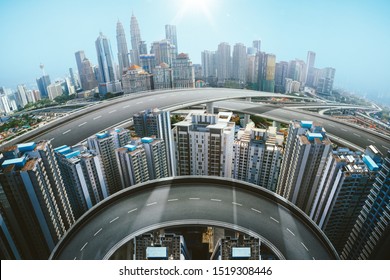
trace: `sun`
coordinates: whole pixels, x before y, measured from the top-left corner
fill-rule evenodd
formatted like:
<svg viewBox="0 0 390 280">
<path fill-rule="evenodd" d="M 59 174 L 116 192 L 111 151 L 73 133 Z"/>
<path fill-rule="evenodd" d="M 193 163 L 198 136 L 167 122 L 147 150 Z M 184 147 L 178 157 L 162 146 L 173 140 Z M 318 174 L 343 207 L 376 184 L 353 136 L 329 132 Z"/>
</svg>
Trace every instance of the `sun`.
<svg viewBox="0 0 390 280">
<path fill-rule="evenodd" d="M 178 23 L 179 22 L 183 20 L 184 18 L 193 16 L 202 17 L 207 20 L 211 24 L 213 24 L 213 17 L 211 12 L 214 8 L 217 0 L 176 0 L 176 5 L 178 8 L 174 21 Z"/>
</svg>

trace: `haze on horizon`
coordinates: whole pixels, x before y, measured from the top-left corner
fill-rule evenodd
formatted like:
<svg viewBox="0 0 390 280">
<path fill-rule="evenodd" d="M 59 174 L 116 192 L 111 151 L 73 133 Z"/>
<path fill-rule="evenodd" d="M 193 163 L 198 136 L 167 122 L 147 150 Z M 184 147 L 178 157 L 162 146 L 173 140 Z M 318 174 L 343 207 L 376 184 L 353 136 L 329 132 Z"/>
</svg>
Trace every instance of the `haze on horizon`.
<svg viewBox="0 0 390 280">
<path fill-rule="evenodd" d="M 0 34 L 2 40 L 0 56 L 0 85 L 15 90 L 18 84 L 26 84 L 28 88 L 38 88 L 34 80 L 41 75 L 40 64 L 44 63 L 46 73 L 50 75 L 52 81 L 67 76 L 70 67 L 77 70 L 74 53 L 83 49 L 92 63 L 97 64 L 95 41 L 101 31 L 110 39 L 114 57 L 117 61 L 116 24 L 119 19 L 125 28 L 127 42 L 130 48 L 130 19 L 132 12 L 137 17 L 142 37 L 150 49 L 150 43 L 165 38 L 164 29 L 165 24 L 173 24 L 177 26 L 179 52 L 188 53 L 193 63 L 201 64 L 201 51 L 206 50 L 216 50 L 219 42 L 227 42 L 232 46 L 239 42 L 251 47 L 253 40 L 260 39 L 262 43 L 262 51 L 275 54 L 277 61 L 288 61 L 297 58 L 306 60 L 307 50 L 316 52 L 316 68 L 331 67 L 336 68 L 335 88 L 343 88 L 377 102 L 390 104 L 390 90 L 387 81 L 389 77 L 387 68 L 390 62 L 390 2 L 385 0 L 370 1 L 366 0 L 359 1 L 347 0 L 311 1 L 307 0 L 287 1 L 245 0 L 239 1 L 227 0 L 119 0 L 100 2 L 89 0 L 81 1 L 69 0 L 61 4 L 57 1 L 43 0 L 30 1 L 16 0 L 5 0 L 0 2 L 1 17 Z"/>
</svg>

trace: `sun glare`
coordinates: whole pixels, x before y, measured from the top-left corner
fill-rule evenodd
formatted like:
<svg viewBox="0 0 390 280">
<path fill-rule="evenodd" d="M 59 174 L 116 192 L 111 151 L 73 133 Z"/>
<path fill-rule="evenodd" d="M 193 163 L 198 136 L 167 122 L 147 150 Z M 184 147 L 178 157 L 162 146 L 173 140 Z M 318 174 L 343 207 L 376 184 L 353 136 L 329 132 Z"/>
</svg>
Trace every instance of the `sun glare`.
<svg viewBox="0 0 390 280">
<path fill-rule="evenodd" d="M 215 0 L 176 0 L 176 1 L 178 8 L 174 21 L 177 23 L 183 20 L 187 17 L 194 16 L 199 16 L 204 17 L 212 26 L 213 22 L 213 18 L 211 12 L 215 4 Z"/>
</svg>

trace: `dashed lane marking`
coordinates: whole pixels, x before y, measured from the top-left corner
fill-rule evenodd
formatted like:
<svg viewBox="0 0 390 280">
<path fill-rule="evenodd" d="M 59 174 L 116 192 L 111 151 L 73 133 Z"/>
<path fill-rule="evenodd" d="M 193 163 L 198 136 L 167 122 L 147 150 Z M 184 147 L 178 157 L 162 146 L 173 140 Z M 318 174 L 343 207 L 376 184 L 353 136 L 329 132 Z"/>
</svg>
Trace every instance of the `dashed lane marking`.
<svg viewBox="0 0 390 280">
<path fill-rule="evenodd" d="M 286 228 L 288 232 L 289 231 L 294 237 L 296 235 L 288 228 Z"/>
<path fill-rule="evenodd" d="M 95 120 L 101 118 L 103 116 L 99 115 L 101 116 L 94 117 L 93 120 Z"/>
<path fill-rule="evenodd" d="M 148 207 L 156 204 L 157 204 L 157 202 L 153 202 L 145 205 Z"/>
<path fill-rule="evenodd" d="M 366 140 L 372 143 L 376 143 L 376 142 L 370 139 L 368 139 Z"/>
<path fill-rule="evenodd" d="M 78 125 L 80 127 L 88 123 L 86 122 L 82 123 Z"/>
<path fill-rule="evenodd" d="M 63 131 L 63 135 L 64 135 L 70 132 L 72 130 L 70 129 L 68 130 L 64 132 Z"/>
<path fill-rule="evenodd" d="M 128 213 L 133 213 L 131 212 L 137 211 L 137 208 L 135 208 L 133 209 L 128 211 Z"/>
<path fill-rule="evenodd" d="M 211 201 L 220 202 L 223 200 L 217 199 L 210 199 Z"/>
<path fill-rule="evenodd" d="M 94 236 L 95 236 L 101 232 L 102 230 L 102 228 L 101 228 L 96 232 L 95 232 Z"/>
<path fill-rule="evenodd" d="M 279 223 L 279 221 L 271 216 L 270 215 L 270 219 L 271 219 L 277 223 Z"/>
<path fill-rule="evenodd" d="M 259 210 L 254 208 L 251 208 L 251 210 L 260 214 L 263 213 Z"/>
<path fill-rule="evenodd" d="M 232 202 L 233 205 L 242 206 L 244 205 L 241 204 L 236 202 Z"/>
<path fill-rule="evenodd" d="M 189 198 L 189 200 L 199 200 L 201 198 L 195 198 L 191 197 L 193 198 Z"/>
<path fill-rule="evenodd" d="M 168 202 L 178 201 L 180 199 L 168 199 Z"/>
<path fill-rule="evenodd" d="M 118 217 L 117 217 L 113 219 L 108 223 L 112 223 L 118 219 L 120 218 Z"/>
<path fill-rule="evenodd" d="M 308 251 L 310 250 L 305 246 L 305 244 L 301 242 L 302 246 Z"/>
<path fill-rule="evenodd" d="M 80 251 L 81 251 L 87 246 L 88 242 L 87 242 L 81 247 Z"/>
<path fill-rule="evenodd" d="M 117 111 L 118 110 L 113 110 L 108 113 L 111 114 Z"/>
</svg>

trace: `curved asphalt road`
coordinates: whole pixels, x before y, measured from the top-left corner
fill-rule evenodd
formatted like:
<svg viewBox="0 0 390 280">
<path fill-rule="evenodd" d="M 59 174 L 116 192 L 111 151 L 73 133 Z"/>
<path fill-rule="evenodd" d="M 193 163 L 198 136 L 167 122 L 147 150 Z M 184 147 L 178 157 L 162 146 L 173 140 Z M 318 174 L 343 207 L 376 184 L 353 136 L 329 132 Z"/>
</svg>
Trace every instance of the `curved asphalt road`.
<svg viewBox="0 0 390 280">
<path fill-rule="evenodd" d="M 211 100 L 218 100 L 250 96 L 254 97 L 269 96 L 283 96 L 279 94 L 274 94 L 255 91 L 227 89 L 196 89 L 194 90 L 183 90 L 161 91 L 145 94 L 140 94 L 124 98 L 121 102 L 111 104 L 108 106 L 92 112 L 88 112 L 73 120 L 48 131 L 34 139 L 30 139 L 27 141 L 37 141 L 41 139 L 52 140 L 53 147 L 64 145 L 73 145 L 100 131 L 129 119 L 136 113 L 145 109 L 158 107 L 163 108 L 175 107 L 176 108 L 207 102 Z M 354 128 L 347 125 L 325 119 L 319 115 L 312 115 L 302 111 L 269 105 L 253 104 L 254 103 L 231 101 L 220 101 L 214 103 L 215 105 L 232 110 L 257 114 L 287 122 L 293 119 L 297 119 L 314 120 L 324 126 L 328 133 L 352 143 L 363 148 L 369 145 L 375 145 L 385 155 L 390 148 L 390 141 L 384 139 L 361 129 Z"/>
<path fill-rule="evenodd" d="M 118 247 L 137 235 L 141 234 L 168 224 L 185 224 L 232 225 L 261 236 L 274 245 L 281 254 L 287 259 L 338 259 L 337 254 L 326 237 L 311 220 L 296 207 L 279 196 L 265 189 L 243 182 L 212 177 L 199 177 L 184 177 L 168 178 L 138 185 L 132 188 L 128 188 L 97 205 L 85 214 L 68 232 L 53 251 L 51 259 L 101 259 L 108 258 Z"/>
</svg>

